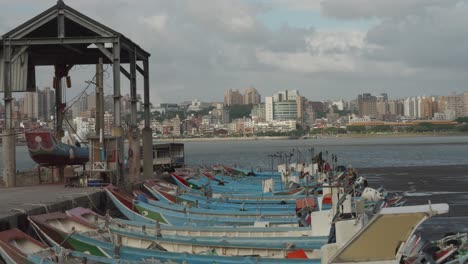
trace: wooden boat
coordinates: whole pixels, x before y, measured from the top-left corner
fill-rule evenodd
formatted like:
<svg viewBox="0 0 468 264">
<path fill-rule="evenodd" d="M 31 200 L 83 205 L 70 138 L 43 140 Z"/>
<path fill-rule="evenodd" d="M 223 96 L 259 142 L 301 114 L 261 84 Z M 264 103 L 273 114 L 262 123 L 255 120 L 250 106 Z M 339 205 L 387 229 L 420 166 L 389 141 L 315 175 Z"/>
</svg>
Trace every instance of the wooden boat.
<svg viewBox="0 0 468 264">
<path fill-rule="evenodd" d="M 153 235 L 152 239 L 158 243 L 152 242 L 137 241 L 129 237 L 123 237 L 123 233 L 106 238 L 106 233 L 100 233 L 96 227 L 90 224 L 83 225 L 85 222 L 78 218 L 71 217 L 61 213 L 53 213 L 51 214 L 39 215 L 28 217 L 31 223 L 50 244 L 57 245 L 61 244 L 67 248 L 83 252 L 102 257 L 106 257 L 116 256 L 122 260 L 139 261 L 146 263 L 152 260 L 157 260 L 163 262 L 174 263 L 228 263 L 232 264 L 239 263 L 319 263 L 319 260 L 309 259 L 304 259 L 284 260 L 284 254 L 280 254 L 281 258 L 273 258 L 230 256 L 207 255 L 170 252 L 167 251 L 158 244 L 171 239 L 158 238 Z M 245 248 L 245 252 L 252 252 L 252 249 Z M 285 247 L 278 252 L 284 253 Z M 240 250 L 239 254 L 244 254 Z M 254 246 L 251 244 L 246 246 Z"/>
<path fill-rule="evenodd" d="M 75 251 L 65 250 L 60 247 L 50 248 L 46 245 L 36 240 L 18 229 L 12 229 L 6 231 L 0 232 L 0 255 L 7 264 L 45 264 L 68 263 L 72 264 L 93 263 L 125 263 L 129 264 L 136 263 L 131 261 L 125 262 L 118 262 L 118 260 L 94 256 Z"/>
<path fill-rule="evenodd" d="M 111 185 L 105 188 L 108 195 L 120 211 L 128 218 L 132 220 L 143 219 L 144 222 L 158 221 L 162 224 L 171 225 L 188 225 L 211 226 L 223 226 L 227 225 L 244 226 L 254 225 L 257 222 L 264 222 L 274 226 L 282 225 L 291 226 L 297 226 L 298 219 L 294 217 L 281 219 L 267 217 L 257 218 L 256 217 L 234 218 L 230 217 L 204 216 L 193 215 L 188 213 L 181 213 L 163 209 L 151 205 L 144 202 L 133 200 L 133 198 L 127 194 L 120 191 Z M 135 217 L 135 213 L 139 215 L 139 217 Z"/>
<path fill-rule="evenodd" d="M 65 212 L 69 215 L 72 215 L 99 226 L 105 225 L 122 227 L 130 231 L 142 231 L 144 230 L 149 233 L 155 233 L 160 232 L 162 236 L 169 235 L 194 236 L 209 236 L 220 237 L 224 236 L 231 237 L 242 237 L 259 238 L 266 237 L 270 238 L 275 237 L 307 237 L 312 235 L 310 227 L 239 227 L 225 226 L 221 227 L 175 226 L 148 224 L 140 222 L 114 218 L 107 216 L 100 216 L 90 209 L 78 207 Z"/>
<path fill-rule="evenodd" d="M 1 232 L 0 233 L 0 253 L 2 257 L 7 264 L 22 263 L 33 263 L 28 260 L 28 254 L 35 253 L 46 250 L 48 246 L 38 241 L 27 235 L 18 229 L 13 229 Z"/>
<path fill-rule="evenodd" d="M 42 166 L 55 166 L 78 165 L 82 165 L 89 161 L 89 149 L 73 145 L 63 143 L 57 140 L 53 134 L 53 132 L 47 129 L 38 129 L 31 131 L 25 132 L 26 141 L 31 158 L 38 164 Z"/>
</svg>

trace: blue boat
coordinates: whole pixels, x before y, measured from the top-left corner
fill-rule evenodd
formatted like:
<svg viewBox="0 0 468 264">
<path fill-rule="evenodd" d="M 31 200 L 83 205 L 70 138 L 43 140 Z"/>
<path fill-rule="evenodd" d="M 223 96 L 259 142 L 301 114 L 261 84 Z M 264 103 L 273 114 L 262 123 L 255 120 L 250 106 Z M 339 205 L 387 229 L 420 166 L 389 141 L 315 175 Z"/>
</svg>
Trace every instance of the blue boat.
<svg viewBox="0 0 468 264">
<path fill-rule="evenodd" d="M 138 221 L 143 218 L 143 222 L 154 222 L 158 221 L 162 224 L 171 225 L 181 225 L 216 226 L 234 225 L 232 226 L 252 226 L 257 222 L 262 222 L 267 223 L 272 226 L 284 225 L 285 226 L 297 226 L 298 220 L 296 217 L 286 218 L 252 217 L 240 218 L 199 216 L 186 213 L 181 213 L 158 208 L 144 202 L 134 200 L 133 197 L 121 192 L 117 189 L 112 187 L 106 187 L 106 192 L 119 210 L 129 219 Z M 134 216 L 139 214 L 141 216 Z"/>
<path fill-rule="evenodd" d="M 237 203 L 221 202 L 217 202 L 204 196 L 199 196 L 195 198 L 187 196 L 183 194 L 176 196 L 163 191 L 145 184 L 144 187 L 157 199 L 161 201 L 165 201 L 169 203 L 188 203 L 195 207 L 197 203 L 200 208 L 214 209 L 225 210 L 248 211 L 270 211 L 295 212 L 295 204 L 263 204 L 259 203 L 257 204 L 247 203 L 241 204 Z"/>
<path fill-rule="evenodd" d="M 291 245 L 288 249 L 287 245 L 282 245 L 281 254 L 274 258 L 266 258 L 255 256 L 241 257 L 243 256 L 221 256 L 210 254 L 191 254 L 175 252 L 163 251 L 161 246 L 153 243 L 147 248 L 139 248 L 124 245 L 128 242 L 125 237 L 119 235 L 113 236 L 114 243 L 105 241 L 103 234 L 99 235 L 98 231 L 95 226 L 89 224 L 78 219 L 74 219 L 60 213 L 48 214 L 29 217 L 30 222 L 39 233 L 43 237 L 51 244 L 57 246 L 61 244 L 66 248 L 101 257 L 116 258 L 132 261 L 139 261 L 147 263 L 154 260 L 171 263 L 228 263 L 232 264 L 237 263 L 320 263 L 319 259 L 284 259 L 284 253 L 293 252 L 297 250 Z M 317 244 L 310 247 L 319 247 L 325 240 L 316 240 Z M 148 244 L 140 243 L 138 247 L 146 247 Z M 67 229 L 67 226 L 73 226 L 76 228 L 72 230 Z M 153 235 L 152 240 L 156 241 L 157 237 Z M 245 248 L 246 251 L 252 251 L 251 249 Z M 258 248 L 264 247 L 261 244 Z M 319 250 L 316 256 L 319 256 Z"/>
</svg>

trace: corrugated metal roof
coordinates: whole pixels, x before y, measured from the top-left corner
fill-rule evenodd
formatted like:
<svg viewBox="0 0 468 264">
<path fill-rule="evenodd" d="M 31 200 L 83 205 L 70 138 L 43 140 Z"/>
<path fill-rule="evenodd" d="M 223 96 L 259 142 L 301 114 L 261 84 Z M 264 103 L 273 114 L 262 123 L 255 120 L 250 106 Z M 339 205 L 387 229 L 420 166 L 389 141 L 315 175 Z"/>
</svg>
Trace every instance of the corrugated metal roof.
<svg viewBox="0 0 468 264">
<path fill-rule="evenodd" d="M 35 91 L 35 80 L 34 75 L 35 77 L 34 67 L 30 67 L 28 70 L 28 61 L 29 57 L 27 52 L 24 52 L 22 55 L 18 56 L 16 60 L 11 63 L 11 76 L 12 92 L 20 92 Z M 3 49 L 0 49 L 0 92 L 4 92 L 4 64 Z M 28 76 L 30 77 L 29 82 L 28 81 Z"/>
</svg>

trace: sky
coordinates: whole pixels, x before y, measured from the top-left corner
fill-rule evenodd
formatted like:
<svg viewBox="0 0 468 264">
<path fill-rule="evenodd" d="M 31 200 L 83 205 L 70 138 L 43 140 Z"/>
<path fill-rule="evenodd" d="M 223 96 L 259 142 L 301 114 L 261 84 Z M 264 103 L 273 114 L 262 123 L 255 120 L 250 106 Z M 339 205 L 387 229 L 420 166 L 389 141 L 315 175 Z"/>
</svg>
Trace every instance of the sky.
<svg viewBox="0 0 468 264">
<path fill-rule="evenodd" d="M 150 63 L 151 101 L 155 103 L 168 102 L 176 103 L 197 98 L 202 101 L 222 101 L 224 92 L 229 89 L 243 90 L 251 86 L 256 88 L 263 98 L 281 90 L 295 89 L 310 100 L 343 99 L 349 100 L 356 98 L 358 94 L 368 92 L 375 94 L 388 93 L 390 98 L 399 98 L 418 95 L 439 95 L 468 90 L 468 0 L 197 0 L 64 0 L 68 5 L 132 39 L 151 54 Z M 0 35 L 6 32 L 55 4 L 55 0 L 0 0 Z M 91 79 L 94 73 L 94 66 L 80 66 L 71 71 L 74 87 L 68 92 L 70 99 L 87 85 L 85 81 Z M 39 70 L 38 83 L 40 87 L 51 85 L 52 69 L 44 68 Z M 122 93 L 128 93 L 128 83 L 122 75 Z M 108 78 L 105 91 L 110 92 L 112 83 Z M 139 90 L 142 91 L 142 81 L 138 80 Z"/>
</svg>

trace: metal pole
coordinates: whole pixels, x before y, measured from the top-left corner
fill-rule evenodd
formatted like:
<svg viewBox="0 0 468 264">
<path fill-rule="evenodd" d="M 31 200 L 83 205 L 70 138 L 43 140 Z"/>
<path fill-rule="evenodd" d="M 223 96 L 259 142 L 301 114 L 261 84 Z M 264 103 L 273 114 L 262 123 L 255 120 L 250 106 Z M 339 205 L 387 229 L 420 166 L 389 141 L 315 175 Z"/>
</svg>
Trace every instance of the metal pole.
<svg viewBox="0 0 468 264">
<path fill-rule="evenodd" d="M 103 116 L 104 114 L 103 108 L 104 110 L 103 89 L 103 59 L 99 57 L 99 61 L 96 67 L 96 125 L 95 129 L 96 133 L 100 133 L 100 129 L 104 129 L 104 120 Z"/>
</svg>

